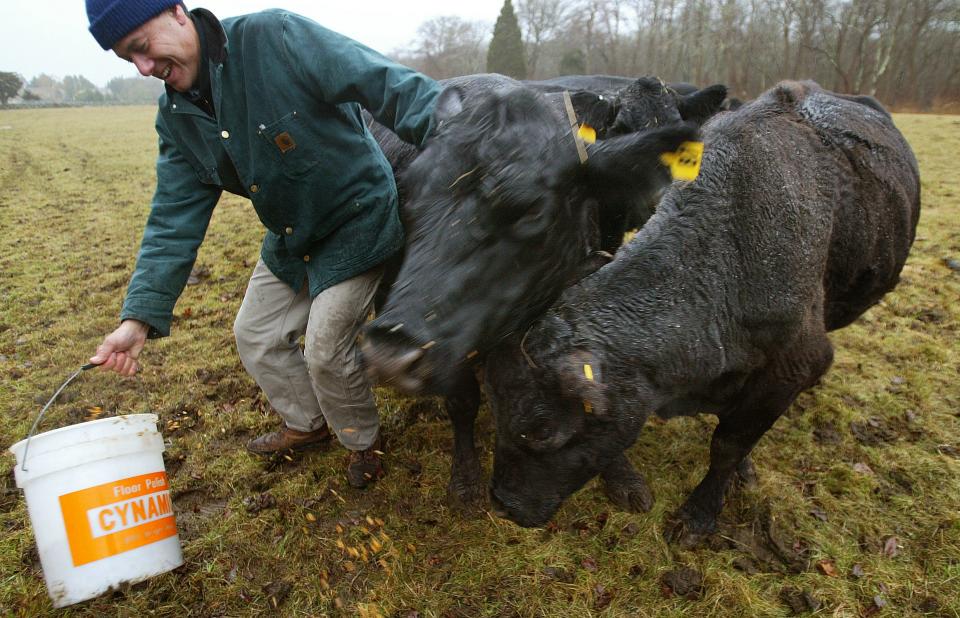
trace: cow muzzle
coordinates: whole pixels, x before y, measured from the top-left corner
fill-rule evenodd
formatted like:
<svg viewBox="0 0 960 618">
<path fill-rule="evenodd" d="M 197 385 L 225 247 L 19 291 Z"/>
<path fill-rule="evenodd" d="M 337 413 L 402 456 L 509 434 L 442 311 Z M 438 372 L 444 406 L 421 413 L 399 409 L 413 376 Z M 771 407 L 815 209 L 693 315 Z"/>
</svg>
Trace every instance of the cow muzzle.
<svg viewBox="0 0 960 618">
<path fill-rule="evenodd" d="M 424 346 L 418 346 L 397 330 L 380 327 L 371 327 L 366 332 L 361 348 L 368 377 L 371 381 L 396 388 L 402 391 L 414 394 L 421 392 L 426 386 L 426 382 L 422 360 L 425 354 Z"/>
<path fill-rule="evenodd" d="M 542 527 L 548 523 L 560 504 L 546 506 L 542 509 L 532 509 L 519 497 L 498 494 L 498 489 L 495 484 L 490 487 L 489 494 L 489 500 L 492 512 L 498 517 L 511 521 L 519 526 L 529 528 Z"/>
</svg>

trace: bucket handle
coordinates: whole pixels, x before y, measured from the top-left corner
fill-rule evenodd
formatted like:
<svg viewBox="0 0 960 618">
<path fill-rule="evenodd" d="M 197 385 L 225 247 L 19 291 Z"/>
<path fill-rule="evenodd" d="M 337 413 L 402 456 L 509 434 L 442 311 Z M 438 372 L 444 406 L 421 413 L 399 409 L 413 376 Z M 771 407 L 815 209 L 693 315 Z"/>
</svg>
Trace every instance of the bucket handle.
<svg viewBox="0 0 960 618">
<path fill-rule="evenodd" d="M 99 363 L 89 363 L 82 366 L 71 375 L 56 391 L 41 411 L 30 428 L 24 448 L 23 457 L 21 464 L 21 471 L 27 472 L 26 464 L 28 449 L 32 438 L 38 425 L 48 409 L 54 402 L 63 390 L 77 377 L 84 371 L 97 367 Z"/>
</svg>

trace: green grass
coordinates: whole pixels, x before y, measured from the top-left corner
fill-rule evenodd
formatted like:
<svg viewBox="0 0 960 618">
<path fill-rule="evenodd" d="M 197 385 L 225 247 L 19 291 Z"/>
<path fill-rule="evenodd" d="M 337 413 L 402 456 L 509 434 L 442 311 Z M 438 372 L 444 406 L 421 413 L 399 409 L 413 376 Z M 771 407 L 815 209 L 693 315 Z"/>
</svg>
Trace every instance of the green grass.
<svg viewBox="0 0 960 618">
<path fill-rule="evenodd" d="M 198 261 L 210 275 L 186 290 L 177 307 L 172 338 L 150 342 L 141 359 L 146 370 L 135 380 L 88 371 L 51 410 L 43 430 L 83 420 L 98 406 L 105 415 L 150 410 L 159 413 L 186 564 L 176 571 L 63 611 L 69 616 L 232 616 L 274 612 L 284 616 L 786 616 L 792 612 L 785 598 L 805 592 L 820 601 L 819 615 L 870 616 L 878 596 L 888 616 L 960 616 L 960 459 L 960 404 L 960 276 L 945 260 L 960 260 L 960 184 L 955 161 L 960 148 L 960 116 L 896 115 L 895 119 L 914 147 L 923 173 L 923 209 L 916 243 L 898 288 L 851 327 L 833 334 L 836 363 L 818 386 L 803 394 L 756 448 L 759 485 L 730 497 L 722 518 L 723 533 L 702 549 L 681 550 L 663 541 L 662 524 L 704 473 L 712 418 L 651 422 L 629 454 L 646 472 L 658 501 L 650 514 L 613 511 L 594 482 L 570 499 L 547 529 L 525 530 L 484 513 L 452 513 L 444 502 L 452 435 L 432 400 L 415 400 L 378 390 L 390 443 L 388 476 L 368 492 L 352 491 L 343 480 L 345 451 L 338 446 L 272 467 L 246 454 L 244 441 L 278 424 L 233 351 L 231 325 L 260 246 L 261 227 L 248 203 L 226 196 L 216 212 Z M 91 354 L 103 335 L 114 327 L 153 189 L 155 145 L 151 107 L 0 111 L 0 445 L 5 447 L 24 437 L 32 420 L 54 389 Z M 12 479 L 13 458 L 4 454 L 0 494 L 0 614 L 30 616 L 51 614 L 25 505 Z M 665 573 L 688 566 L 703 574 L 702 594 L 693 600 L 668 594 L 660 582 Z M 484 409 L 478 431 L 485 467 L 491 466 L 492 423 Z"/>
</svg>

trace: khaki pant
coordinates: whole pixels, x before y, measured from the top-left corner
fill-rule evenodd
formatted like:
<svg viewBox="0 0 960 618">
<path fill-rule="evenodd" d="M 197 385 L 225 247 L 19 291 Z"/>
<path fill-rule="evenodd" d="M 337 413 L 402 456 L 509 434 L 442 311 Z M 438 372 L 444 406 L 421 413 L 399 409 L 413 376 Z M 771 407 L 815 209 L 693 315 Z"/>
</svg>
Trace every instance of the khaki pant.
<svg viewBox="0 0 960 618">
<path fill-rule="evenodd" d="M 352 450 L 364 450 L 373 444 L 378 431 L 378 415 L 371 387 L 361 366 L 357 339 L 359 331 L 371 311 L 375 291 L 382 275 L 382 268 L 376 268 L 329 288 L 311 300 L 307 284 L 297 293 L 271 273 L 261 259 L 254 269 L 234 325 L 234 332 L 240 357 L 244 365 L 288 427 L 301 431 L 314 431 L 327 423 L 344 446 Z M 305 336 L 303 352 L 298 342 L 301 336 Z"/>
</svg>

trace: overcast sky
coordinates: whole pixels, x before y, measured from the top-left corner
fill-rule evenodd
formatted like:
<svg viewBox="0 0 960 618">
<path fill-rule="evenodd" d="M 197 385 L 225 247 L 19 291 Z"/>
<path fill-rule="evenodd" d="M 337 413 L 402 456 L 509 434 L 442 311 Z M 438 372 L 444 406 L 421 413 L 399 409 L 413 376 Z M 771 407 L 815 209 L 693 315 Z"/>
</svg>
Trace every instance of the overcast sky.
<svg viewBox="0 0 960 618">
<path fill-rule="evenodd" d="M 0 71 L 17 72 L 29 80 L 42 72 L 61 78 L 66 75 L 83 75 L 99 86 L 103 86 L 113 77 L 138 75 L 133 66 L 102 50 L 90 34 L 84 0 L 0 0 Z M 456 15 L 466 20 L 488 22 L 492 29 L 504 0 L 472 0 L 454 3 L 442 0 L 299 0 L 216 0 L 198 1 L 186 0 L 186 7 L 191 8 L 202 6 L 221 18 L 269 8 L 284 8 L 307 16 L 327 27 L 352 37 L 383 53 L 406 46 L 415 38 L 417 27 L 426 20 L 443 15 Z"/>
</svg>

